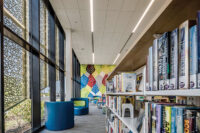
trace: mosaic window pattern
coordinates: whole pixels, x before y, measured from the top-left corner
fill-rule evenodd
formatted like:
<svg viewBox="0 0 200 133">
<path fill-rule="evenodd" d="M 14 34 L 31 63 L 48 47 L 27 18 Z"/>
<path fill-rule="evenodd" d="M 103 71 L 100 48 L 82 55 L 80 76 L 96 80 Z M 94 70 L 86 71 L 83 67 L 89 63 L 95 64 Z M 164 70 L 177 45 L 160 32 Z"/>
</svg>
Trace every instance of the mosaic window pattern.
<svg viewBox="0 0 200 133">
<path fill-rule="evenodd" d="M 4 95 L 5 100 L 4 101 L 5 113 L 4 118 L 5 116 L 5 131 L 6 133 L 15 132 L 25 132 L 31 129 L 31 99 L 29 99 L 30 93 L 27 80 L 29 76 L 28 77 L 27 71 L 28 65 L 26 65 L 26 60 L 27 52 L 17 44 L 5 37 L 4 38 L 4 92 L 5 90 Z"/>
<path fill-rule="evenodd" d="M 47 39 L 46 39 L 48 35 L 47 36 L 47 31 L 48 27 L 47 20 L 48 16 L 46 7 L 43 1 L 44 0 L 40 0 L 40 52 L 44 54 L 45 55 L 47 55 L 48 44 Z"/>
<path fill-rule="evenodd" d="M 14 32 L 21 37 L 24 37 L 25 23 L 25 7 L 24 9 L 25 5 L 25 0 L 4 0 L 4 10 L 5 8 L 4 12 L 6 12 L 6 15 L 4 15 L 4 24 Z"/>
<path fill-rule="evenodd" d="M 5 89 L 5 109 L 7 109 L 18 103 L 26 98 L 26 90 L 25 75 L 25 71 L 23 61 L 25 58 L 25 51 L 18 45 L 12 41 L 5 37 L 4 40 L 4 67 Z"/>
<path fill-rule="evenodd" d="M 16 25 L 16 23 L 14 23 L 12 19 L 11 19 L 6 16 L 4 16 L 4 24 L 10 29 L 18 35 L 18 36 L 23 37 L 23 29 Z"/>
<path fill-rule="evenodd" d="M 25 0 L 4 0 L 4 6 L 9 12 L 10 13 L 20 22 L 22 23 L 20 24 L 24 24 L 24 11 L 25 7 L 24 9 Z"/>
</svg>

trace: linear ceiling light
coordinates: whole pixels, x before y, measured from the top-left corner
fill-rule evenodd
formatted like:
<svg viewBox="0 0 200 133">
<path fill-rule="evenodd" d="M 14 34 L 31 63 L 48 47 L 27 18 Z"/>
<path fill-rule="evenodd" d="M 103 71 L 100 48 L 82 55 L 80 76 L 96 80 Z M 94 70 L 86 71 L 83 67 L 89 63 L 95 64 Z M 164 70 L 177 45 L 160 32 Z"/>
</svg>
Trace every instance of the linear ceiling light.
<svg viewBox="0 0 200 133">
<path fill-rule="evenodd" d="M 151 1 L 145 10 L 143 14 L 134 28 L 132 32 L 135 32 L 139 26 L 139 25 L 149 10 L 153 4 L 155 0 L 151 0 Z"/>
<path fill-rule="evenodd" d="M 115 63 L 116 62 L 120 55 L 120 53 L 118 53 L 113 63 L 114 65 Z"/>
<path fill-rule="evenodd" d="M 93 0 L 90 0 L 90 11 L 91 25 L 91 32 L 95 31 L 94 30 L 93 19 Z"/>
<path fill-rule="evenodd" d="M 93 63 L 94 65 L 95 56 L 93 52 L 92 55 Z"/>
</svg>

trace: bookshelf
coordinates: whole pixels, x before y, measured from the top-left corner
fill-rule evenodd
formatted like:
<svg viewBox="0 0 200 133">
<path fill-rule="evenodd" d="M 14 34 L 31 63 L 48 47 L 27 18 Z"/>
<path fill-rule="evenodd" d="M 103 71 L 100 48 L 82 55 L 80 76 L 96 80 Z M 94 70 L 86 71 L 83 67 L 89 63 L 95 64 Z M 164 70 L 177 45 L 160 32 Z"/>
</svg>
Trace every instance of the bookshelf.
<svg viewBox="0 0 200 133">
<path fill-rule="evenodd" d="M 107 106 L 108 110 L 109 108 L 115 115 L 117 117 L 130 129 L 133 133 L 138 133 L 138 131 L 137 131 L 135 126 L 136 124 L 136 118 L 126 118 L 119 116 L 114 110 L 113 112 L 113 108 L 112 110 L 111 108 Z M 111 125 L 112 127 L 112 124 Z"/>
<path fill-rule="evenodd" d="M 154 39 L 153 34 L 157 34 L 166 32 L 167 31 L 171 31 L 178 27 L 181 23 L 188 19 L 196 19 L 196 14 L 199 9 L 200 1 L 198 0 L 194 0 L 190 1 L 186 0 L 172 0 L 168 7 L 164 10 L 154 23 L 151 26 L 147 31 L 139 40 L 134 46 L 133 48 L 128 51 L 124 57 L 109 76 L 109 77 L 106 79 L 111 80 L 113 76 L 120 72 L 123 72 L 134 71 L 146 64 L 146 59 L 148 52 L 148 48 L 151 46 Z"/>
</svg>

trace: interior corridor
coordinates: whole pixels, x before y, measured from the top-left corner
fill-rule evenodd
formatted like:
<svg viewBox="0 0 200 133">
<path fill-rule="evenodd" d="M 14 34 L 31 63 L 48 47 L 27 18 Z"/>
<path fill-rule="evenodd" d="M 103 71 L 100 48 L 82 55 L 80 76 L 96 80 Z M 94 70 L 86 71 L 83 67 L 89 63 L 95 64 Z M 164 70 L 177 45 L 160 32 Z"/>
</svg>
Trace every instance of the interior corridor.
<svg viewBox="0 0 200 133">
<path fill-rule="evenodd" d="M 75 116 L 75 124 L 74 128 L 66 130 L 60 131 L 50 131 L 46 130 L 46 129 L 40 132 L 41 133 L 56 133 L 54 132 L 59 133 L 104 133 L 106 132 L 105 127 L 105 115 L 103 115 L 101 111 L 103 110 L 99 109 L 98 109 L 96 105 L 94 105 L 90 104 L 89 111 L 90 111 L 89 114 L 90 115 Z"/>
</svg>

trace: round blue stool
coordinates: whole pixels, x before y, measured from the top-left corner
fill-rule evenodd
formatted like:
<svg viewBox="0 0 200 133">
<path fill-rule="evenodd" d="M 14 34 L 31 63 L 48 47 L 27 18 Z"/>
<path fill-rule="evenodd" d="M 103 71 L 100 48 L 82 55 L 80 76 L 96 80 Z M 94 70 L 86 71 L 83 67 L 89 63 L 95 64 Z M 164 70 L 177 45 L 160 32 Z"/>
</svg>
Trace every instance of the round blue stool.
<svg viewBox="0 0 200 133">
<path fill-rule="evenodd" d="M 47 118 L 45 124 L 47 130 L 51 130 L 55 131 L 68 129 L 74 127 L 74 105 L 72 101 L 67 101 L 69 102 L 45 102 L 46 106 L 47 114 Z"/>
</svg>

